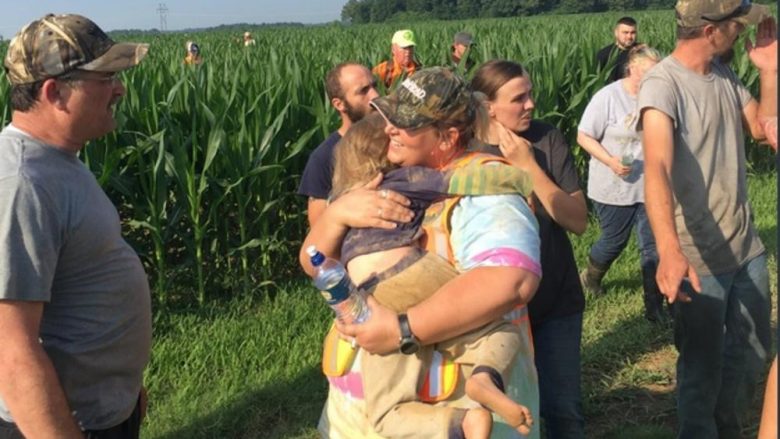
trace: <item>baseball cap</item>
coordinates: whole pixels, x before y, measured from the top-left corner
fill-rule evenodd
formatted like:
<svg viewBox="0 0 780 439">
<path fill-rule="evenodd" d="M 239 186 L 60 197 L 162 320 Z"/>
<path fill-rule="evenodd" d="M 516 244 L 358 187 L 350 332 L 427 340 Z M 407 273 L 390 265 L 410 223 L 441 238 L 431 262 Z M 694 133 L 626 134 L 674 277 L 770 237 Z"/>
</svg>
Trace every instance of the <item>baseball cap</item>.
<svg viewBox="0 0 780 439">
<path fill-rule="evenodd" d="M 135 66 L 144 58 L 148 50 L 148 44 L 130 43 L 116 43 L 103 32 L 94 22 L 83 16 L 72 14 L 59 15 L 49 14 L 26 25 L 11 40 L 4 62 L 5 71 L 10 84 L 25 84 L 61 75 L 77 69 L 98 72 L 118 72 Z"/>
<path fill-rule="evenodd" d="M 402 48 L 416 46 L 415 38 L 414 33 L 410 30 L 406 29 L 404 30 L 400 30 L 395 32 L 392 38 L 392 44 L 395 44 Z"/>
<path fill-rule="evenodd" d="M 472 92 L 464 79 L 448 68 L 440 67 L 431 67 L 416 72 L 401 82 L 398 88 L 388 96 L 376 98 L 371 102 L 372 106 L 396 127 L 404 129 L 415 129 L 423 127 L 444 119 L 450 119 L 456 117 L 461 113 L 468 111 L 472 96 Z"/>
<path fill-rule="evenodd" d="M 461 32 L 456 33 L 453 40 L 453 44 L 459 44 L 465 46 L 470 46 L 474 44 L 473 36 L 470 33 L 461 31 Z"/>
<path fill-rule="evenodd" d="M 696 27 L 728 20 L 734 20 L 746 26 L 758 23 L 769 15 L 769 9 L 764 5 L 754 4 L 749 0 L 678 0 L 675 9 L 677 17 L 677 24 L 684 27 Z"/>
</svg>

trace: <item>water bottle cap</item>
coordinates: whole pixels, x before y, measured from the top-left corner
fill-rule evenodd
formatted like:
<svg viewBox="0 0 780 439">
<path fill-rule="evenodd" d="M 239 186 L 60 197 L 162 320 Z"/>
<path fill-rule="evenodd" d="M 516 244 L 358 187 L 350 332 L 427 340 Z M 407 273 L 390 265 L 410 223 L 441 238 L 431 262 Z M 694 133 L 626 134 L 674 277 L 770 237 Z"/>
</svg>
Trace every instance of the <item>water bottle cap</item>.
<svg viewBox="0 0 780 439">
<path fill-rule="evenodd" d="M 307 247 L 306 252 L 310 257 L 310 261 L 314 267 L 321 265 L 324 262 L 325 258 L 323 254 L 317 250 L 315 246 L 311 245 L 312 246 Z"/>
</svg>

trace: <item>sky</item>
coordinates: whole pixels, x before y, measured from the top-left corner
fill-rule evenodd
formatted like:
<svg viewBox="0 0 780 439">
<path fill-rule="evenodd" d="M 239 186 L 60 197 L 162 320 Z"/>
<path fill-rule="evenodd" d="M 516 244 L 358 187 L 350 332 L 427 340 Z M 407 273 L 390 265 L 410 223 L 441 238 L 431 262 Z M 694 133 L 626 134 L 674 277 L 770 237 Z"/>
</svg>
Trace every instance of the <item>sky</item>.
<svg viewBox="0 0 780 439">
<path fill-rule="evenodd" d="M 188 28 L 207 27 L 235 23 L 267 23 L 280 22 L 323 23 L 339 19 L 342 7 L 347 0 L 162 0 L 155 1 L 139 0 L 36 0 L 18 1 L 4 0 L 0 13 L 0 35 L 9 40 L 23 25 L 48 13 L 75 13 L 83 15 L 93 20 L 105 31 L 120 29 L 143 29 L 160 28 L 160 16 L 158 9 L 162 3 L 168 8 L 166 18 L 168 31 Z"/>
</svg>

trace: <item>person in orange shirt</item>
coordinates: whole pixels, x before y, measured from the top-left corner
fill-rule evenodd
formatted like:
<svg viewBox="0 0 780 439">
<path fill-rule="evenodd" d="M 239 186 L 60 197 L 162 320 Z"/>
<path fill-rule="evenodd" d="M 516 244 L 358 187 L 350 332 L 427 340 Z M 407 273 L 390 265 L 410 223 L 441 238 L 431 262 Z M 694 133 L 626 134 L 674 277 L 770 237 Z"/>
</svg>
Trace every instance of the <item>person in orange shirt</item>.
<svg viewBox="0 0 780 439">
<path fill-rule="evenodd" d="M 371 70 L 384 84 L 386 88 L 390 88 L 399 78 L 404 78 L 411 75 L 417 70 L 421 68 L 421 64 L 415 59 L 414 50 L 416 45 L 414 33 L 410 30 L 406 29 L 397 31 L 393 36 L 391 46 L 392 58 L 379 64 Z"/>
</svg>

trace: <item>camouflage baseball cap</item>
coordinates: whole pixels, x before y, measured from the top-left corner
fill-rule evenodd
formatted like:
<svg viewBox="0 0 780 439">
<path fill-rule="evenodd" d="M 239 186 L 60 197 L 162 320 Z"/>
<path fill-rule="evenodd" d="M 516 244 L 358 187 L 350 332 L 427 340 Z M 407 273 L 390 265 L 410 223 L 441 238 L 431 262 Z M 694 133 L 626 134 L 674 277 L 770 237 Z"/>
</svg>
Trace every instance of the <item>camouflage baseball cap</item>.
<svg viewBox="0 0 780 439">
<path fill-rule="evenodd" d="M 110 38 L 93 22 L 85 17 L 73 14 L 59 15 L 49 14 L 24 26 L 10 42 L 4 62 L 6 75 L 11 84 L 25 84 L 61 75 L 76 69 L 99 72 L 118 72 L 135 66 L 143 59 L 148 50 L 148 44 L 128 43 L 116 43 Z"/>
<path fill-rule="evenodd" d="M 472 92 L 464 79 L 447 68 L 441 67 L 425 68 L 416 72 L 404 80 L 391 95 L 374 99 L 371 103 L 382 115 L 396 127 L 406 129 L 415 129 L 430 125 L 438 121 L 455 118 L 469 110 Z"/>
<path fill-rule="evenodd" d="M 733 20 L 746 26 L 758 23 L 769 16 L 769 9 L 764 5 L 752 4 L 750 0 L 678 0 L 675 8 L 678 25 L 684 27 L 697 27 L 709 24 Z"/>
</svg>

